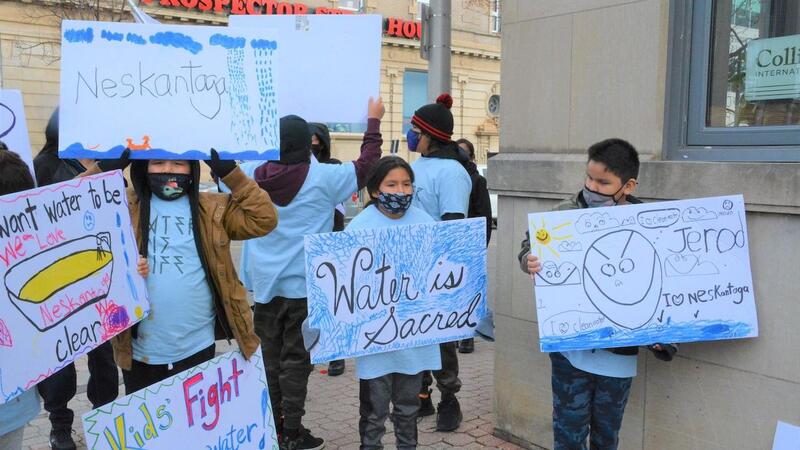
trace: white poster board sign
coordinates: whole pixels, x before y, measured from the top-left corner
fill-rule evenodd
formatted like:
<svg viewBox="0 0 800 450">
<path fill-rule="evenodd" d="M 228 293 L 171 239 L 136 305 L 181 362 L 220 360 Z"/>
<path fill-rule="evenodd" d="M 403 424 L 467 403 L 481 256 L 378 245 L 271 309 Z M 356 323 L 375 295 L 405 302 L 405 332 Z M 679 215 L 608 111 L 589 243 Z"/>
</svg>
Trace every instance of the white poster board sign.
<svg viewBox="0 0 800 450">
<path fill-rule="evenodd" d="M 295 114 L 310 122 L 366 123 L 366 110 L 364 106 L 370 96 L 375 97 L 379 94 L 382 26 L 381 15 L 231 15 L 229 25 L 233 27 L 271 28 L 277 30 L 281 45 L 277 53 L 279 116 Z"/>
<path fill-rule="evenodd" d="M 306 276 L 310 328 L 320 330 L 319 343 L 311 349 L 312 364 L 322 362 L 464 339 L 474 336 L 475 327 L 486 314 L 486 257 L 485 218 L 311 235 L 305 236 Z"/>
<path fill-rule="evenodd" d="M 10 150 L 18 154 L 29 167 L 33 179 L 35 179 L 31 148 L 24 110 L 22 95 L 20 90 L 0 89 L 0 141 L 4 142 Z"/>
<path fill-rule="evenodd" d="M 87 448 L 94 450 L 115 450 L 130 449 L 167 450 L 188 448 L 201 449 L 277 450 L 278 446 L 260 347 L 248 362 L 239 351 L 229 352 L 87 413 L 82 418 Z"/>
<path fill-rule="evenodd" d="M 0 303 L 0 404 L 8 401 L 142 319 L 149 311 L 146 286 L 136 270 L 138 251 L 131 226 L 123 178 L 119 170 L 63 182 L 32 190 L 0 197 Z"/>
<path fill-rule="evenodd" d="M 215 148 L 223 159 L 276 160 L 279 156 L 278 110 L 275 86 L 274 56 L 279 44 L 273 30 L 200 26 L 160 25 L 74 21 L 62 21 L 60 123 L 59 150 L 61 158 L 115 158 L 127 147 L 132 150 L 133 159 L 208 159 L 210 147 Z"/>
<path fill-rule="evenodd" d="M 732 196 L 528 214 L 532 254 L 542 259 L 542 271 L 534 277 L 541 350 L 545 352 L 755 337 L 759 334 L 750 265 L 743 196 Z"/>
<path fill-rule="evenodd" d="M 746 53 L 745 98 L 748 101 L 755 101 L 777 99 L 793 99 L 800 98 L 800 51 L 800 34 L 782 37 L 750 40 L 747 44 Z"/>
</svg>

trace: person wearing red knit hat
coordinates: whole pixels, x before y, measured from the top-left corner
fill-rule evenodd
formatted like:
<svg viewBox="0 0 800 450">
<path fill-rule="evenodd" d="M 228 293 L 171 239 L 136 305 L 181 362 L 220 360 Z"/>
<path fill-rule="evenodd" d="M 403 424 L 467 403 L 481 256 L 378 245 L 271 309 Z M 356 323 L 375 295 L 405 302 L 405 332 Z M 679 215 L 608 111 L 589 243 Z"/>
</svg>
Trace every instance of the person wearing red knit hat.
<svg viewBox="0 0 800 450">
<path fill-rule="evenodd" d="M 415 189 L 414 206 L 421 208 L 437 221 L 454 220 L 467 218 L 469 200 L 472 184 L 470 176 L 464 166 L 468 161 L 468 156 L 451 138 L 453 131 L 453 117 L 450 109 L 454 101 L 449 94 L 441 94 L 434 103 L 426 105 L 416 110 L 411 120 L 412 127 L 407 134 L 409 150 L 419 152 L 422 156 L 411 164 L 415 177 Z M 461 382 L 458 376 L 459 371 L 457 349 L 457 341 L 440 344 L 442 369 L 434 372 L 426 371 L 423 375 L 423 383 L 421 387 L 419 416 L 431 415 L 435 412 L 431 397 L 433 377 L 437 379 L 437 387 L 441 394 L 441 400 L 438 406 L 437 431 L 455 431 L 459 426 L 463 417 L 455 394 L 461 389 Z"/>
</svg>

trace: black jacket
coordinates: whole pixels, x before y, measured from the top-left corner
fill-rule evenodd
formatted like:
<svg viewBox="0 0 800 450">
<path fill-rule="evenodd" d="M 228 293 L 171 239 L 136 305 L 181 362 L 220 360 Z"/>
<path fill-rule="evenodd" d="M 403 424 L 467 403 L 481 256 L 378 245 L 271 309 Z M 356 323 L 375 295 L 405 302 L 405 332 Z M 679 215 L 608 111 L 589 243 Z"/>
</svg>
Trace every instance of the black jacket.
<svg viewBox="0 0 800 450">
<path fill-rule="evenodd" d="M 468 212 L 468 218 L 482 217 L 486 217 L 486 241 L 488 246 L 491 237 L 492 227 L 492 213 L 490 197 L 486 179 L 479 172 L 476 165 L 472 162 L 468 162 L 465 166 L 470 176 L 472 183 L 472 189 L 470 194 Z"/>
</svg>

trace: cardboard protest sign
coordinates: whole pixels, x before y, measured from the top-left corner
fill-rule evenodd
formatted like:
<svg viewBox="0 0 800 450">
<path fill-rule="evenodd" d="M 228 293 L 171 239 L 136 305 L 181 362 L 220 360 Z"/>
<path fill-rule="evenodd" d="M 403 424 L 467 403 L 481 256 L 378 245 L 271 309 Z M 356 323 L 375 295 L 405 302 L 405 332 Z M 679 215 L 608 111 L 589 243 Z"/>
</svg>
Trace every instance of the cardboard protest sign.
<svg viewBox="0 0 800 450">
<path fill-rule="evenodd" d="M 476 325 L 486 314 L 486 282 L 487 278 L 484 218 L 311 235 L 305 237 L 306 277 L 310 328 L 320 329 L 319 343 L 311 349 L 311 362 L 315 363 L 463 339 L 473 337 Z"/>
<path fill-rule="evenodd" d="M 275 159 L 279 158 L 278 105 L 276 96 L 274 60 L 279 41 L 270 30 L 235 29 L 216 27 L 69 21 L 62 23 L 61 94 L 59 151 L 62 158 L 116 158 L 126 147 L 132 150 L 133 159 L 208 159 L 210 148 L 215 148 L 223 159 Z"/>
<path fill-rule="evenodd" d="M 275 29 L 281 38 L 277 55 L 279 116 L 294 114 L 313 122 L 366 123 L 366 106 L 368 98 L 379 96 L 382 24 L 381 15 L 231 15 L 229 21 L 229 27 L 246 27 Z"/>
<path fill-rule="evenodd" d="M 0 197 L 0 303 L 0 403 L 6 402 L 143 318 L 149 311 L 146 286 L 136 271 L 138 252 L 131 226 L 123 178 L 120 171 L 116 171 L 77 179 Z"/>
<path fill-rule="evenodd" d="M 189 448 L 222 450 L 231 449 L 264 449 L 277 450 L 278 446 L 260 347 L 248 362 L 239 351 L 229 352 L 87 413 L 82 416 L 86 444 L 89 449 L 114 450 L 134 448 L 151 450 Z"/>
<path fill-rule="evenodd" d="M 29 167 L 32 177 L 35 179 L 31 148 L 28 131 L 25 118 L 22 96 L 19 90 L 0 89 L 0 141 L 4 142 L 10 150 L 18 154 Z"/>
<path fill-rule="evenodd" d="M 542 259 L 542 271 L 534 277 L 541 348 L 544 352 L 740 338 L 758 336 L 758 328 L 750 265 L 743 197 L 733 196 L 528 214 L 532 254 Z"/>
</svg>

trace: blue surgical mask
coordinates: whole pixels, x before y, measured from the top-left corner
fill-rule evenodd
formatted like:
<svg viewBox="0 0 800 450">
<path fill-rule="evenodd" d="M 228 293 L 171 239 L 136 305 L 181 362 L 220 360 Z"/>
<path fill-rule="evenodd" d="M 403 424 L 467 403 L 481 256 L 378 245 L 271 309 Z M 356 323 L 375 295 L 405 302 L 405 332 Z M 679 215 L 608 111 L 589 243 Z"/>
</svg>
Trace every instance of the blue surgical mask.
<svg viewBox="0 0 800 450">
<path fill-rule="evenodd" d="M 583 198 L 589 208 L 612 206 L 616 205 L 619 200 L 615 199 L 616 195 L 623 189 L 624 185 L 613 194 L 609 195 L 604 194 L 591 190 L 585 186 L 582 191 Z"/>
<path fill-rule="evenodd" d="M 390 193 L 380 192 L 378 196 L 377 201 L 381 208 L 388 213 L 396 215 L 405 213 L 410 206 L 413 198 L 413 194 L 396 193 L 398 194 Z"/>
<path fill-rule="evenodd" d="M 412 129 L 409 129 L 406 136 L 407 138 L 408 149 L 411 151 L 416 151 L 418 145 L 420 140 L 420 134 Z"/>
</svg>

